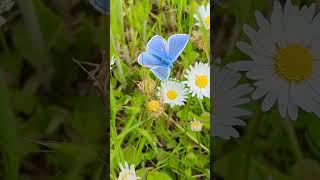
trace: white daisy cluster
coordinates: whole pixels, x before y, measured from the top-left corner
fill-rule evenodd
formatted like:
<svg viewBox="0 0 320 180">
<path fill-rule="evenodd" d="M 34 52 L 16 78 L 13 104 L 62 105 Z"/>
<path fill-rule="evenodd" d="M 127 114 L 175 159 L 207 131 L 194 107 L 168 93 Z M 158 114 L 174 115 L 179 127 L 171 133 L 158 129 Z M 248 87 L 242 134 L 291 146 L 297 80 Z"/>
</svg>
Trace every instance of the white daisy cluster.
<svg viewBox="0 0 320 180">
<path fill-rule="evenodd" d="M 172 107 L 176 105 L 180 106 L 185 104 L 187 97 L 188 92 L 193 96 L 197 96 L 201 100 L 206 97 L 210 98 L 210 68 L 209 64 L 198 62 L 196 62 L 194 66 L 190 65 L 190 69 L 187 70 L 185 76 L 184 76 L 187 80 L 181 83 L 174 79 L 162 82 L 158 94 L 163 99 L 163 103 L 168 104 Z M 191 124 L 191 130 L 197 132 L 201 131 L 203 124 L 199 121 L 195 120 L 190 122 Z"/>
<path fill-rule="evenodd" d="M 141 179 L 140 177 L 136 176 L 135 169 L 133 164 L 129 167 L 128 163 L 126 162 L 125 161 L 125 166 L 124 168 L 120 162 L 119 166 L 121 170 L 121 172 L 119 174 L 118 180 L 134 180 Z"/>
<path fill-rule="evenodd" d="M 187 72 L 185 76 L 187 80 L 181 83 L 176 81 L 172 79 L 167 81 L 163 81 L 161 84 L 160 90 L 158 93 L 158 95 L 162 96 L 164 104 L 168 104 L 172 107 L 176 105 L 180 106 L 185 104 L 185 102 L 187 98 L 187 93 L 191 93 L 192 96 L 196 96 L 201 100 L 205 97 L 211 98 L 210 97 L 210 68 L 209 64 L 204 64 L 200 62 L 196 62 L 194 67 L 190 65 L 190 69 L 185 72 Z M 185 87 L 187 84 L 187 88 Z"/>
<path fill-rule="evenodd" d="M 207 29 L 209 30 L 210 28 L 210 3 L 208 3 L 206 7 L 203 5 L 202 5 L 197 9 L 197 13 L 192 16 L 197 20 L 197 21 L 195 25 L 199 26 L 203 26 Z"/>
<path fill-rule="evenodd" d="M 6 19 L 3 17 L 1 15 L 2 14 L 7 11 L 9 11 L 14 5 L 16 3 L 12 0 L 3 0 L 0 2 L 0 26 L 1 26 L 6 23 Z"/>
<path fill-rule="evenodd" d="M 288 0 L 283 8 L 278 0 L 275 2 L 270 21 L 267 20 L 260 12 L 256 12 L 256 20 L 260 30 L 255 30 L 247 25 L 242 28 L 252 43 L 240 42 L 236 45 L 242 52 L 248 55 L 251 59 L 247 61 L 240 61 L 229 66 L 240 71 L 246 71 L 248 78 L 256 81 L 255 84 L 256 88 L 252 96 L 254 100 L 263 98 L 262 107 L 262 111 L 269 111 L 273 105 L 277 103 L 281 116 L 284 118 L 288 117 L 293 120 L 298 119 L 298 109 L 300 108 L 308 112 L 314 113 L 320 118 L 320 55 L 319 51 L 320 43 L 320 14 L 316 15 L 316 5 L 304 6 L 300 9 L 292 4 L 291 0 Z"/>
</svg>

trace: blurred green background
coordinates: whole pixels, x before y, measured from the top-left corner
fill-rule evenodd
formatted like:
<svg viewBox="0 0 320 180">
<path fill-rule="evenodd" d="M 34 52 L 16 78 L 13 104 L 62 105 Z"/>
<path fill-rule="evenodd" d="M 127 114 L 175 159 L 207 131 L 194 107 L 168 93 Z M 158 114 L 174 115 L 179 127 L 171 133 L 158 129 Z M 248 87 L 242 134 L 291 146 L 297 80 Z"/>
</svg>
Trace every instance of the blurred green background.
<svg viewBox="0 0 320 180">
<path fill-rule="evenodd" d="M 106 145 L 107 141 L 107 133 L 106 112 L 100 96 L 92 80 L 88 79 L 88 74 L 79 67 L 72 59 L 100 64 L 107 44 L 107 21 L 105 16 L 94 9 L 87 0 L 18 0 L 11 10 L 1 14 L 7 19 L 7 23 L 0 27 L 0 166 L 0 179 L 9 180 L 19 179 L 28 180 L 63 180 L 100 179 L 106 176 L 105 169 L 108 163 L 105 158 L 107 151 Z M 88 71 L 99 70 L 89 66 Z"/>
</svg>

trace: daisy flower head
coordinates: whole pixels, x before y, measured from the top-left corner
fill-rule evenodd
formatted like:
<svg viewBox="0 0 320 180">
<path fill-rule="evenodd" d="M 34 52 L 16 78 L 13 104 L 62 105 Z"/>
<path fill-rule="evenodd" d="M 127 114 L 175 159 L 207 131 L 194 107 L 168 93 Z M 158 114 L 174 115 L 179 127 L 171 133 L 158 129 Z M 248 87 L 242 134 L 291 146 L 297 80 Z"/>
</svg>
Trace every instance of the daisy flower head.
<svg viewBox="0 0 320 180">
<path fill-rule="evenodd" d="M 192 16 L 197 20 L 196 25 L 199 26 L 203 26 L 207 29 L 209 30 L 210 28 L 210 3 L 208 3 L 206 7 L 203 5 L 202 5 L 197 9 L 197 13 L 196 13 Z"/>
<path fill-rule="evenodd" d="M 253 99 L 258 99 L 263 98 L 262 107 L 262 111 L 269 111 L 273 105 L 277 103 L 280 114 L 283 118 L 288 117 L 293 120 L 298 119 L 298 109 L 300 108 L 308 112 L 313 112 L 320 118 L 320 55 L 319 51 L 320 43 L 319 33 L 320 27 L 320 14 L 316 15 L 316 5 L 314 4 L 308 7 L 304 6 L 300 9 L 292 4 L 291 0 L 288 0 L 282 9 L 280 2 L 275 1 L 270 21 L 267 20 L 260 12 L 256 11 L 256 20 L 259 27 L 258 32 L 246 24 L 242 29 L 251 41 L 251 45 L 245 42 L 238 42 L 237 46 L 241 51 L 249 56 L 251 60 L 245 61 L 241 61 L 233 64 L 229 67 L 239 70 L 247 72 L 247 78 L 257 81 L 255 82 L 256 89 L 252 95 Z"/>
<path fill-rule="evenodd" d="M 238 85 L 241 75 L 235 71 L 230 69 L 222 68 L 218 68 L 213 65 L 213 93 L 211 101 L 212 107 L 213 116 L 211 116 L 211 120 L 213 124 L 213 130 L 211 136 L 216 136 L 225 139 L 229 139 L 232 137 L 239 137 L 239 133 L 237 131 L 233 126 L 243 126 L 246 124 L 239 118 L 246 116 L 250 114 L 250 112 L 239 107 L 238 106 L 248 103 L 250 99 L 243 96 L 248 95 L 253 89 L 248 84 L 244 84 Z"/>
<path fill-rule="evenodd" d="M 129 167 L 128 163 L 126 162 L 125 161 L 125 166 L 124 168 L 120 162 L 119 164 L 119 168 L 120 166 L 121 172 L 119 174 L 118 180 L 136 180 L 141 178 L 139 177 L 137 177 L 135 171 L 134 165 L 133 164 Z"/>
<path fill-rule="evenodd" d="M 197 120 L 193 120 L 192 122 L 191 120 L 191 130 L 196 132 L 200 132 L 202 130 L 203 124 L 203 123 Z"/>
<path fill-rule="evenodd" d="M 207 97 L 210 98 L 210 68 L 209 64 L 206 63 L 196 62 L 194 66 L 190 66 L 190 70 L 189 68 L 186 72 L 188 73 L 184 77 L 188 80 L 184 83 L 189 87 L 189 90 L 192 95 L 192 96 L 196 96 L 200 99 L 203 99 L 203 97 Z"/>
<path fill-rule="evenodd" d="M 163 103 L 168 104 L 172 107 L 176 105 L 180 106 L 185 104 L 186 99 L 187 97 L 186 95 L 188 90 L 186 89 L 184 84 L 177 82 L 176 82 L 172 80 L 167 80 L 169 81 L 165 81 L 161 82 L 161 86 L 159 94 L 162 93 L 163 99 Z"/>
</svg>

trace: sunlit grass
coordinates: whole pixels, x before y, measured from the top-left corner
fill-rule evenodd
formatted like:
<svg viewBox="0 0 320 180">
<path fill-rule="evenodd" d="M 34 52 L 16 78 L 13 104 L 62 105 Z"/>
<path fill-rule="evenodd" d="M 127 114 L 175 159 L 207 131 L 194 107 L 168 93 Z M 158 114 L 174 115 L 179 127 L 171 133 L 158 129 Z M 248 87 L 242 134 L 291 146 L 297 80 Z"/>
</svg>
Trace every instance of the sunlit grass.
<svg viewBox="0 0 320 180">
<path fill-rule="evenodd" d="M 146 108 L 147 101 L 155 98 L 145 91 L 139 90 L 137 83 L 151 78 L 159 88 L 160 81 L 147 69 L 136 63 L 138 55 L 145 50 L 145 46 L 151 37 L 157 34 L 163 36 L 166 40 L 171 34 L 182 33 L 193 35 L 193 31 L 198 31 L 204 36 L 205 50 L 199 50 L 191 39 L 184 51 L 175 63 L 170 76 L 183 81 L 186 69 L 196 61 L 209 62 L 209 31 L 195 26 L 193 15 L 199 5 L 207 3 L 202 1 L 168 0 L 152 1 L 146 0 L 136 1 L 132 0 L 120 1 L 112 0 L 111 5 L 111 30 L 110 37 L 111 55 L 118 57 L 115 68 L 111 71 L 110 88 L 110 105 L 111 109 L 110 124 L 111 137 L 110 142 L 110 175 L 111 179 L 117 179 L 119 171 L 119 164 L 126 161 L 130 164 L 135 164 L 137 175 L 144 179 L 148 178 L 165 179 L 188 179 L 198 177 L 210 178 L 209 165 L 210 161 L 209 156 L 210 137 L 209 114 L 210 107 L 208 98 L 201 101 L 194 97 L 188 99 L 186 105 L 173 107 L 164 104 L 164 112 L 158 117 L 149 112 Z M 198 133 L 191 131 L 190 122 L 194 119 L 198 119 L 205 123 L 202 132 Z"/>
</svg>

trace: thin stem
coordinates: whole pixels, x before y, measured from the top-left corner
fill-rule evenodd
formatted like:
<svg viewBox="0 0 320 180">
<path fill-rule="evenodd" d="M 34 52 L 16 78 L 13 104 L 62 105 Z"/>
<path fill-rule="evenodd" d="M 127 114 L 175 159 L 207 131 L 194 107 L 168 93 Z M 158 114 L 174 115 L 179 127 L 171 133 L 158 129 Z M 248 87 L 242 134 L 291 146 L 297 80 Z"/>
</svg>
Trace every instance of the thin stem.
<svg viewBox="0 0 320 180">
<path fill-rule="evenodd" d="M 5 38 L 4 32 L 1 30 L 0 31 L 0 35 L 2 43 L 4 48 L 7 53 L 9 52 L 9 48 L 7 42 Z"/>
<path fill-rule="evenodd" d="M 299 145 L 296 134 L 294 128 L 292 124 L 288 118 L 284 118 L 281 122 L 282 122 L 283 127 L 292 145 L 293 149 L 293 150 L 298 161 L 301 161 L 303 158 L 303 154 Z"/>
<path fill-rule="evenodd" d="M 201 139 L 199 133 L 201 132 L 198 132 L 196 133 L 198 142 L 202 142 L 200 141 Z M 201 155 L 202 148 L 201 150 L 201 146 L 199 146 L 199 151 Z"/>
<path fill-rule="evenodd" d="M 203 114 L 205 111 L 205 110 L 203 106 L 202 102 L 199 98 L 198 101 L 201 108 Z"/>
<path fill-rule="evenodd" d="M 275 179 L 288 180 L 290 179 L 290 177 L 265 162 L 262 161 L 255 158 L 252 158 L 251 161 L 252 165 L 259 170 L 265 174 L 271 176 Z"/>
<path fill-rule="evenodd" d="M 242 180 L 248 179 L 248 175 L 251 159 L 251 154 L 256 136 L 258 132 L 259 128 L 261 122 L 264 117 L 263 116 L 264 114 L 260 111 L 262 110 L 258 110 L 258 112 L 253 117 L 250 121 L 250 123 L 248 126 L 248 130 L 246 135 L 244 138 L 242 146 L 243 156 L 243 161 L 239 163 L 242 164 L 239 166 L 243 168 L 243 170 L 239 176 L 239 179 Z"/>
<path fill-rule="evenodd" d="M 176 121 L 169 117 L 168 116 L 167 114 L 164 114 L 169 121 L 173 123 L 176 127 L 184 133 L 186 133 L 187 137 L 189 138 L 203 149 L 208 153 L 210 153 L 209 149 L 201 143 L 194 137 L 190 134 L 191 133 L 185 132 L 187 131 L 176 122 Z"/>
</svg>

